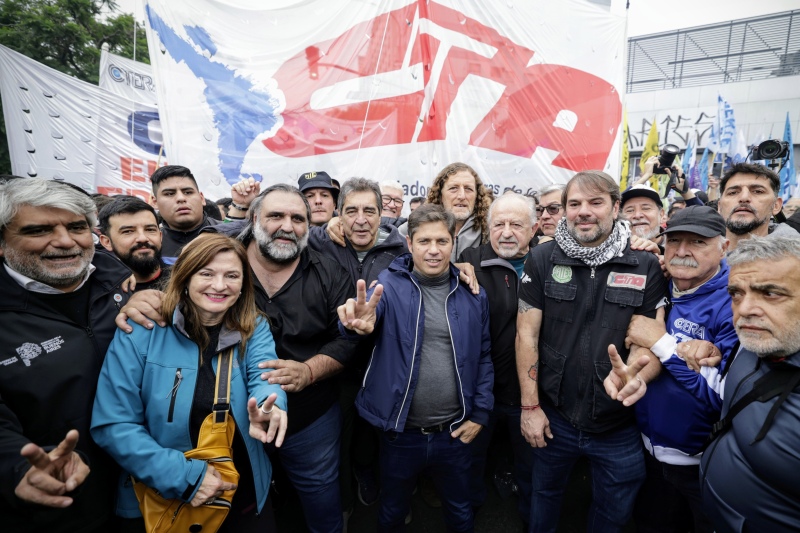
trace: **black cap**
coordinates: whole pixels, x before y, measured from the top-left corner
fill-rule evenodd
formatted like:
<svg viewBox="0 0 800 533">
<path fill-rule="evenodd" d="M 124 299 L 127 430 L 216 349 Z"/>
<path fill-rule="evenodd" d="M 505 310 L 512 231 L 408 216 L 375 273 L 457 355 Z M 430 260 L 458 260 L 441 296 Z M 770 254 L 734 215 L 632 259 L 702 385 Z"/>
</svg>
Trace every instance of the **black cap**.
<svg viewBox="0 0 800 533">
<path fill-rule="evenodd" d="M 338 198 L 339 188 L 333 185 L 331 177 L 324 171 L 319 171 L 317 172 L 308 172 L 301 175 L 298 180 L 298 187 L 301 192 L 314 188 L 322 188 L 332 190 L 335 202 Z"/>
<path fill-rule="evenodd" d="M 662 199 L 657 191 L 644 184 L 633 185 L 630 189 L 623 192 L 621 198 L 621 208 L 629 200 L 636 197 L 644 197 L 652 199 L 659 207 L 663 208 Z"/>
<path fill-rule="evenodd" d="M 667 224 L 666 228 L 662 234 L 677 232 L 690 232 L 708 238 L 722 235 L 726 235 L 726 226 L 724 218 L 715 210 L 710 207 L 693 205 L 677 211 L 673 215 Z"/>
</svg>

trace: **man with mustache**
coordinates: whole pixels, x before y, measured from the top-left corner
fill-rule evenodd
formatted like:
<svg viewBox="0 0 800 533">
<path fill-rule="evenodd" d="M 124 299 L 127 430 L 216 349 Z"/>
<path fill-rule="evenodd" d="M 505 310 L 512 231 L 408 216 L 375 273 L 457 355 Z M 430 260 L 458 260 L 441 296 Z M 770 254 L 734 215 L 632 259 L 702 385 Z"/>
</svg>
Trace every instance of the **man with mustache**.
<svg viewBox="0 0 800 533">
<path fill-rule="evenodd" d="M 10 180 L 0 185 L 0 311 L 0 481 L 0 513 L 3 530 L 25 533 L 52 532 L 99 533 L 116 530 L 112 522 L 114 487 L 117 481 L 117 466 L 91 441 L 89 426 L 99 371 L 115 330 L 112 317 L 129 296 L 119 288 L 131 273 L 119 260 L 104 252 L 95 252 L 91 231 L 96 222 L 96 207 L 90 196 L 78 188 L 59 182 L 30 178 Z"/>
<path fill-rule="evenodd" d="M 800 468 L 800 387 L 800 330 L 797 325 L 800 314 L 800 237 L 773 236 L 766 238 L 755 237 L 743 241 L 727 258 L 730 268 L 728 291 L 732 299 L 733 320 L 742 348 L 730 364 L 724 383 L 723 419 L 715 426 L 716 438 L 704 452 L 700 468 L 702 503 L 719 533 L 746 531 L 780 533 L 796 532 L 800 522 L 800 485 L 797 481 L 797 473 Z"/>
<path fill-rule="evenodd" d="M 589 459 L 593 480 L 593 498 L 589 513 L 590 529 L 597 531 L 622 531 L 630 517 L 636 495 L 645 477 L 641 438 L 635 426 L 633 409 L 629 408 L 646 390 L 645 384 L 659 372 L 658 363 L 650 363 L 652 355 L 646 348 L 635 346 L 628 352 L 625 347 L 625 332 L 634 314 L 656 319 L 667 287 L 656 255 L 631 249 L 629 225 L 616 219 L 619 211 L 620 193 L 618 185 L 610 175 L 599 171 L 578 172 L 568 183 L 561 199 L 566 211 L 557 227 L 554 240 L 534 247 L 525 266 L 520 288 L 517 321 L 516 353 L 521 392 L 521 431 L 534 450 L 530 532 L 554 532 L 558 524 L 563 496 L 573 466 L 581 456 Z M 623 357 L 630 365 L 621 369 Z"/>
<path fill-rule="evenodd" d="M 718 210 L 725 220 L 727 227 L 727 237 L 730 242 L 730 250 L 735 249 L 741 239 L 746 239 L 753 235 L 764 236 L 771 234 L 790 236 L 798 236 L 797 232 L 787 224 L 772 224 L 770 219 L 781 211 L 782 201 L 780 194 L 780 178 L 776 172 L 760 164 L 748 163 L 739 163 L 734 165 L 725 173 L 720 182 L 720 196 Z"/>
<path fill-rule="evenodd" d="M 205 229 L 235 236 L 245 244 L 254 278 L 257 307 L 269 317 L 279 359 L 262 364 L 265 371 L 261 378 L 280 385 L 288 394 L 289 423 L 284 443 L 277 453 L 284 469 L 299 495 L 308 529 L 313 532 L 341 531 L 343 526 L 338 477 L 340 454 L 341 415 L 334 381 L 328 378 L 341 371 L 355 353 L 356 342 L 347 340 L 339 333 L 337 308 L 356 292 L 347 270 L 336 262 L 307 248 L 311 210 L 308 200 L 297 188 L 286 184 L 275 184 L 259 194 L 260 183 L 245 180 L 232 187 L 232 199 L 248 213 L 247 223 L 228 223 Z M 127 332 L 126 317 L 141 318 L 142 313 L 157 321 L 153 310 L 160 305 L 160 293 L 146 292 L 135 295 L 117 318 L 117 325 Z"/>
<path fill-rule="evenodd" d="M 725 260 L 728 242 L 725 236 L 726 226 L 723 217 L 708 206 L 690 206 L 677 212 L 668 223 L 665 232 L 665 267 L 671 277 L 669 298 L 672 304 L 665 323 L 634 315 L 625 342 L 647 347 L 659 358 L 665 371 L 649 384 L 647 393 L 635 406 L 637 421 L 647 453 L 645 457 L 647 477 L 638 497 L 634 511 L 637 530 L 643 532 L 688 530 L 693 526 L 695 533 L 709 533 L 713 530 L 700 499 L 699 466 L 703 448 L 713 425 L 719 418 L 722 401 L 719 392 L 720 371 L 732 356 L 737 340 L 727 288 L 729 270 Z M 698 367 L 690 356 L 699 351 L 722 359 L 718 367 Z"/>
<path fill-rule="evenodd" d="M 161 261 L 161 249 L 162 235 L 154 208 L 138 198 L 132 197 L 117 197 L 103 207 L 98 214 L 100 235 L 100 243 L 105 249 L 114 254 L 133 272 L 136 282 L 136 291 L 161 288 L 168 280 L 169 267 Z"/>
</svg>

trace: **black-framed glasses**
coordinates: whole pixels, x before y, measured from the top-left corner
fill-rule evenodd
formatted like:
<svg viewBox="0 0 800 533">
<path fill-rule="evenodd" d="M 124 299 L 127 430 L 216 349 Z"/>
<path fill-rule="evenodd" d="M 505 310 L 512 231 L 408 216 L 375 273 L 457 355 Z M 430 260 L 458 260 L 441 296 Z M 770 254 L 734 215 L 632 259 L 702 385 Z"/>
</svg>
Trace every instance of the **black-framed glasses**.
<svg viewBox="0 0 800 533">
<path fill-rule="evenodd" d="M 404 200 L 402 198 L 398 198 L 392 197 L 388 195 L 382 195 L 381 197 L 383 205 L 388 205 L 392 203 L 393 203 L 398 206 L 402 206 L 404 204 Z"/>
<path fill-rule="evenodd" d="M 556 203 L 545 206 L 537 206 L 536 211 L 537 215 L 541 216 L 546 209 L 551 216 L 556 215 L 561 211 L 563 205 Z"/>
</svg>

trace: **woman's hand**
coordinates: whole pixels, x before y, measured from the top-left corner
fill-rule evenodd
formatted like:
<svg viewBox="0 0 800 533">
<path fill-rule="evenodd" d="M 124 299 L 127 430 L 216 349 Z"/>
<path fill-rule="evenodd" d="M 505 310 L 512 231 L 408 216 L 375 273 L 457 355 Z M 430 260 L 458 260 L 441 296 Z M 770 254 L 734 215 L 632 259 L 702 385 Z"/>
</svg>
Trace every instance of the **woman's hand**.
<svg viewBox="0 0 800 533">
<path fill-rule="evenodd" d="M 193 507 L 197 507 L 207 503 L 211 503 L 224 492 L 236 489 L 237 485 L 232 483 L 226 482 L 221 479 L 220 475 L 212 465 L 208 463 L 206 472 L 201 484 L 190 503 Z"/>
<path fill-rule="evenodd" d="M 274 405 L 278 397 L 276 393 L 272 393 L 265 401 L 260 408 L 258 407 L 256 398 L 250 398 L 248 402 L 248 415 L 250 423 L 249 431 L 249 435 L 253 438 L 265 443 L 271 443 L 274 439 L 276 447 L 280 447 L 284 439 L 288 422 L 288 416 L 286 412 Z"/>
</svg>

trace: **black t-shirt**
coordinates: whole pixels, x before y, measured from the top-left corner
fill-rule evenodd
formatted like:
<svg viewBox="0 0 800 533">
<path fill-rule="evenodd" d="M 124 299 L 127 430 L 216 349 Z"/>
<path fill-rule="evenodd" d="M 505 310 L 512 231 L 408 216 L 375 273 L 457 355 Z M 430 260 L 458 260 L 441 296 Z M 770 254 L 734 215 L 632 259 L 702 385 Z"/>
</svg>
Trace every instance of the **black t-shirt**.
<svg viewBox="0 0 800 533">
<path fill-rule="evenodd" d="M 216 374 L 213 369 L 212 360 L 217 356 L 217 348 L 221 325 L 208 328 L 209 342 L 202 355 L 202 364 L 198 370 L 198 374 L 190 417 L 190 433 L 193 447 L 197 446 L 201 424 L 211 412 L 215 399 Z M 226 526 L 235 517 L 252 512 L 257 502 L 253 472 L 246 446 L 242 439 L 242 434 L 247 434 L 249 439 L 249 421 L 238 421 L 234 419 L 237 429 L 234 433 L 232 448 L 233 460 L 240 477 L 237 490 L 233 499 L 231 510 L 226 521 Z"/>
<path fill-rule="evenodd" d="M 88 314 L 90 305 L 89 296 L 89 284 L 88 282 L 76 290 L 68 293 L 58 294 L 47 294 L 30 291 L 28 293 L 32 298 L 36 298 L 45 305 L 75 323 L 87 329 L 89 322 Z"/>
</svg>

